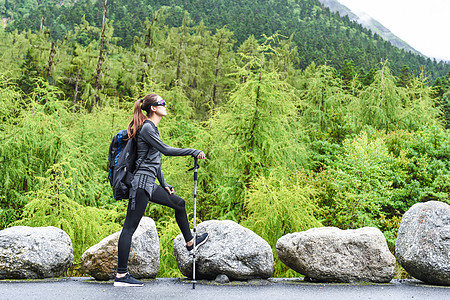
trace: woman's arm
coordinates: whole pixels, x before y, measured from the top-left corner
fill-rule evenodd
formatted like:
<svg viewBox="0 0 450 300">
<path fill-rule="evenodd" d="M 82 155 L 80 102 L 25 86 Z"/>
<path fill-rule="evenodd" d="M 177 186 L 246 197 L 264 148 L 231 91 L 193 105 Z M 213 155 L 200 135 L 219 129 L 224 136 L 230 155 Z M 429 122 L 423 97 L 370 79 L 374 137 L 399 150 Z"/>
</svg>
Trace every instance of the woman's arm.
<svg viewBox="0 0 450 300">
<path fill-rule="evenodd" d="M 184 148 L 177 148 L 171 147 L 167 145 L 160 140 L 159 135 L 153 127 L 152 124 L 143 124 L 140 134 L 144 140 L 146 142 L 154 147 L 163 154 L 167 156 L 186 156 L 191 155 L 197 157 L 202 151 L 194 149 Z"/>
<path fill-rule="evenodd" d="M 165 182 L 165 181 L 161 168 L 159 168 L 157 174 L 157 178 L 161 186 L 167 190 L 169 194 L 172 194 L 174 191 L 173 187 Z"/>
</svg>

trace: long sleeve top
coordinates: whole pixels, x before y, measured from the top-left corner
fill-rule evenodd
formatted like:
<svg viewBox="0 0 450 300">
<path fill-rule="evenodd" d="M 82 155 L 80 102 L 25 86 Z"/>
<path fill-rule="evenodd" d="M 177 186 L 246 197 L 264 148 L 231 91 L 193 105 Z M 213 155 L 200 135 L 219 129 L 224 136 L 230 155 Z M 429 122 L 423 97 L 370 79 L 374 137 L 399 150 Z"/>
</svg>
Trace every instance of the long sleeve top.
<svg viewBox="0 0 450 300">
<path fill-rule="evenodd" d="M 145 121 L 137 135 L 137 159 L 136 163 L 138 168 L 135 172 L 134 178 L 132 182 L 132 188 L 130 192 L 130 199 L 134 200 L 138 188 L 145 189 L 150 196 L 151 197 L 156 177 L 163 188 L 164 187 L 168 186 L 161 170 L 161 154 L 168 156 L 186 156 L 191 155 L 195 157 L 201 152 L 200 150 L 184 148 L 177 148 L 171 147 L 162 142 L 159 136 L 159 132 L 157 127 L 152 121 Z"/>
</svg>

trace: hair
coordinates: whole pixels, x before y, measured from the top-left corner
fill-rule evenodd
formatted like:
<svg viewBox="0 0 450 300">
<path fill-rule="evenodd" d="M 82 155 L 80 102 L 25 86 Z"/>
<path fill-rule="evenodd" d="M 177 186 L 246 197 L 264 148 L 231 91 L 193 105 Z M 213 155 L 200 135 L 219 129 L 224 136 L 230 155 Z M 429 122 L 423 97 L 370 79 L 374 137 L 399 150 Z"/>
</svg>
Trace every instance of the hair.
<svg viewBox="0 0 450 300">
<path fill-rule="evenodd" d="M 150 94 L 145 96 L 145 97 L 141 99 L 136 101 L 134 105 L 134 112 L 133 117 L 129 124 L 127 129 L 128 139 L 132 138 L 136 139 L 136 134 L 143 124 L 146 119 L 150 116 L 151 112 L 151 104 L 157 102 L 158 98 L 158 94 Z M 143 111 L 145 111 L 147 116 L 143 115 Z"/>
</svg>

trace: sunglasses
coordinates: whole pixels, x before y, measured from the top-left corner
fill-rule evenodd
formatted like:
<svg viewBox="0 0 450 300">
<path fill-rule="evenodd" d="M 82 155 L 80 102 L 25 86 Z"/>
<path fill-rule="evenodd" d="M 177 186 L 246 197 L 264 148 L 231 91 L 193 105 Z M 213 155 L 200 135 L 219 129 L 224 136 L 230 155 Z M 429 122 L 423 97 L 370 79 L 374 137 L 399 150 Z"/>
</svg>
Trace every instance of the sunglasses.
<svg viewBox="0 0 450 300">
<path fill-rule="evenodd" d="M 165 100 L 160 100 L 162 101 L 158 101 L 154 103 L 150 104 L 150 106 L 167 106 L 167 102 L 166 104 Z"/>
</svg>

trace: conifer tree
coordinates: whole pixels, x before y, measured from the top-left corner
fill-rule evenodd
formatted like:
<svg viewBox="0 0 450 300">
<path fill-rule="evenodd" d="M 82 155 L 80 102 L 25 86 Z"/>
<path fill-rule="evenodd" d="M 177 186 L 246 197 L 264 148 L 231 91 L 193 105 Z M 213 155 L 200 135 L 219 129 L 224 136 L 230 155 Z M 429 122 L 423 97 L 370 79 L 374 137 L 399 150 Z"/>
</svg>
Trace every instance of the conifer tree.
<svg viewBox="0 0 450 300">
<path fill-rule="evenodd" d="M 301 143 L 298 138 L 296 106 L 296 98 L 293 87 L 282 80 L 278 70 L 270 68 L 266 69 L 269 64 L 265 53 L 269 52 L 271 39 L 266 44 L 258 45 L 257 52 L 253 51 L 243 59 L 248 62 L 235 73 L 242 82 L 231 95 L 229 101 L 221 109 L 217 110 L 211 122 L 211 135 L 215 137 L 211 152 L 212 160 L 209 165 L 221 177 L 210 179 L 217 192 L 221 213 L 233 219 L 238 220 L 242 218 L 242 199 L 253 180 L 258 176 L 263 175 L 280 166 L 292 167 L 301 165 L 304 161 L 304 154 Z"/>
<path fill-rule="evenodd" d="M 30 49 L 28 49 L 24 58 L 24 60 L 21 66 L 22 73 L 20 77 L 17 82 L 19 86 L 26 95 L 32 92 L 36 86 L 35 82 L 37 78 L 41 72 L 38 68 L 36 59 L 33 56 L 33 51 Z"/>
<path fill-rule="evenodd" d="M 38 177 L 37 189 L 27 194 L 28 201 L 23 210 L 22 218 L 13 224 L 18 225 L 23 225 L 36 227 L 45 226 L 53 226 L 64 230 L 70 237 L 74 247 L 74 257 L 75 263 L 79 263 L 83 252 L 106 236 L 120 229 L 120 225 L 115 222 L 118 216 L 117 212 L 87 206 L 83 206 L 73 200 L 74 196 L 73 190 L 80 187 L 73 180 L 70 176 L 76 171 L 66 163 L 54 164 L 46 173 L 46 177 Z"/>
<path fill-rule="evenodd" d="M 107 0 L 104 0 L 103 9 L 104 7 L 103 14 L 102 25 L 100 37 L 100 45 L 98 61 L 96 73 L 95 78 L 94 88 L 95 92 L 95 96 L 94 105 L 96 105 L 100 98 L 99 95 L 100 82 L 99 84 L 102 68 L 102 64 L 104 60 L 104 53 L 103 53 L 105 45 L 106 33 L 106 24 L 107 4 Z"/>
<path fill-rule="evenodd" d="M 355 127 L 360 128 L 365 125 L 370 125 L 378 129 L 382 129 L 387 132 L 397 129 L 416 129 L 430 121 L 434 123 L 434 117 L 438 114 L 430 97 L 431 91 L 425 84 L 426 78 L 423 76 L 419 79 L 411 81 L 408 88 L 397 87 L 397 82 L 386 62 L 381 64 L 381 69 L 376 72 L 373 83 L 369 86 L 364 88 L 359 95 L 360 100 L 355 99 L 351 105 L 351 109 L 354 114 L 352 119 L 356 121 Z"/>
<path fill-rule="evenodd" d="M 230 79 L 229 81 L 226 76 L 231 71 L 231 67 L 234 62 L 234 56 L 232 52 L 232 49 L 234 42 L 232 38 L 233 33 L 224 27 L 217 31 L 213 38 L 213 41 L 216 47 L 217 47 L 213 53 L 215 60 L 214 78 L 213 83 L 210 107 L 213 113 L 216 106 L 221 104 L 225 99 L 225 93 L 229 88 L 232 83 Z"/>
<path fill-rule="evenodd" d="M 328 136 L 337 142 L 341 142 L 348 133 L 347 105 L 352 101 L 353 97 L 343 89 L 343 83 L 341 79 L 337 77 L 334 69 L 326 65 L 318 66 L 312 64 L 302 73 L 300 87 L 302 101 L 300 104 L 301 115 L 304 122 L 302 125 L 306 127 L 314 138 L 320 138 Z"/>
</svg>

